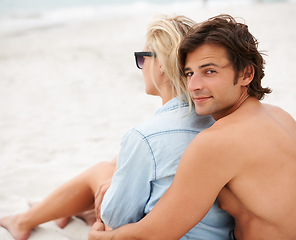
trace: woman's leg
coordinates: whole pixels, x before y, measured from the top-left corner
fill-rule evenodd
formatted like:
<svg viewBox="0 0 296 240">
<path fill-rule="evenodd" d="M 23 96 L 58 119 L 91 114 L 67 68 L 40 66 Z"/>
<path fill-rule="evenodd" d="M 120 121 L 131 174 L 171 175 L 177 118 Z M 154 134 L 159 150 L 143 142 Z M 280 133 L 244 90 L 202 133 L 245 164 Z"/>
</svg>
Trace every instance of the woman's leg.
<svg viewBox="0 0 296 240">
<path fill-rule="evenodd" d="M 27 211 L 25 213 L 6 217 L 0 219 L 0 225 L 7 229 L 16 240 L 25 240 L 29 237 L 31 230 L 40 224 L 53 220 L 65 217 L 69 217 L 83 212 L 92 208 L 94 204 L 94 196 L 96 191 L 101 184 L 112 177 L 116 167 L 116 158 L 111 162 L 102 162 L 90 168 L 81 174 L 67 182 L 54 191 L 46 198 L 41 202 L 35 205 Z"/>
</svg>

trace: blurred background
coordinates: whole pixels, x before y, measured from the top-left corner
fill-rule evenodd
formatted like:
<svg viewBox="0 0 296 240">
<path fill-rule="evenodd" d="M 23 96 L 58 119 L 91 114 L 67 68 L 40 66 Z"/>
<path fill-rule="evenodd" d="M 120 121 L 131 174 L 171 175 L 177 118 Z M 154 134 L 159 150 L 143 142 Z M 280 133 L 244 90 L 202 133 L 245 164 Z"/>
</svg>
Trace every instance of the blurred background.
<svg viewBox="0 0 296 240">
<path fill-rule="evenodd" d="M 59 185 L 100 161 L 112 159 L 119 151 L 121 138 L 129 128 L 151 117 L 161 105 L 160 99 L 145 94 L 141 70 L 136 68 L 133 52 L 142 50 L 145 42 L 145 34 L 149 23 L 155 16 L 163 14 L 185 15 L 199 22 L 222 13 L 226 13 L 245 21 L 251 32 L 259 41 L 259 50 L 265 53 L 266 66 L 263 86 L 270 86 L 274 92 L 265 98 L 264 102 L 280 106 L 296 118 L 296 83 L 294 74 L 296 50 L 295 46 L 296 0 L 197 0 L 193 1 L 149 0 L 144 1 L 128 0 L 0 0 L 0 217 L 22 211 L 28 208 L 27 199 L 40 200 Z M 57 230 L 54 225 L 46 225 L 34 232 L 31 239 L 86 239 L 89 228 L 77 220 L 65 230 Z M 8 240 L 12 238 L 4 229 L 0 228 L 0 239 Z"/>
</svg>

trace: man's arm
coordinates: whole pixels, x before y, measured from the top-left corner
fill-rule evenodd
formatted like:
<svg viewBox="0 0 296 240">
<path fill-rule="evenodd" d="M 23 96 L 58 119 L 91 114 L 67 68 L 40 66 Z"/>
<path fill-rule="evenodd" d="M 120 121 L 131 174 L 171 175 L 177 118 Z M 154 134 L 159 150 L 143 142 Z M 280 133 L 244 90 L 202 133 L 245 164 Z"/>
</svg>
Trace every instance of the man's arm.
<svg viewBox="0 0 296 240">
<path fill-rule="evenodd" d="M 89 239 L 159 239 L 166 240 L 179 239 L 202 219 L 206 214 L 213 204 L 220 191 L 230 180 L 233 176 L 235 172 L 234 168 L 229 168 L 228 162 L 224 163 L 229 157 L 229 151 L 224 147 L 228 144 L 223 140 L 216 139 L 215 134 L 208 134 L 200 133 L 187 148 L 183 155 L 173 182 L 168 190 L 148 215 L 137 223 L 125 226 L 114 231 L 108 232 L 106 234 L 99 232 L 92 232 Z"/>
</svg>

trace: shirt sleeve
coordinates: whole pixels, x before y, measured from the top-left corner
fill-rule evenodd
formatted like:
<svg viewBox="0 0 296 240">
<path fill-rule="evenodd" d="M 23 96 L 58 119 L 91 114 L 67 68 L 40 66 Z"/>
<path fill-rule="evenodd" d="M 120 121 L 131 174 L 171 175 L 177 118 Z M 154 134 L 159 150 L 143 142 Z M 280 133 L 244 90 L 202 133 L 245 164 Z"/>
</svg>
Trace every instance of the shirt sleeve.
<svg viewBox="0 0 296 240">
<path fill-rule="evenodd" d="M 117 170 L 113 176 L 111 185 L 104 197 L 101 207 L 101 217 L 104 223 L 114 229 L 126 224 L 136 222 L 145 216 L 144 212 L 146 203 L 149 199 L 150 195 L 151 182 L 154 178 L 155 166 L 153 153 L 147 140 L 141 133 L 134 129 L 131 129 L 125 136 L 122 141 L 121 148 L 117 161 Z"/>
</svg>

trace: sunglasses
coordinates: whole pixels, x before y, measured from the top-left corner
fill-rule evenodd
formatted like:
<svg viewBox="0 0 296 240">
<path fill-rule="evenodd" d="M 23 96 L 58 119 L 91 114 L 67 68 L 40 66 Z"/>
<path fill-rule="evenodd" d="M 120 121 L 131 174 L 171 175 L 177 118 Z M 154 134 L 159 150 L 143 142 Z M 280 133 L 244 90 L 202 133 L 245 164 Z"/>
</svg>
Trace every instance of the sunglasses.
<svg viewBox="0 0 296 240">
<path fill-rule="evenodd" d="M 141 68 L 142 70 L 145 59 L 144 57 L 156 57 L 156 53 L 154 52 L 134 52 L 135 57 L 136 65 L 140 70 Z"/>
</svg>

